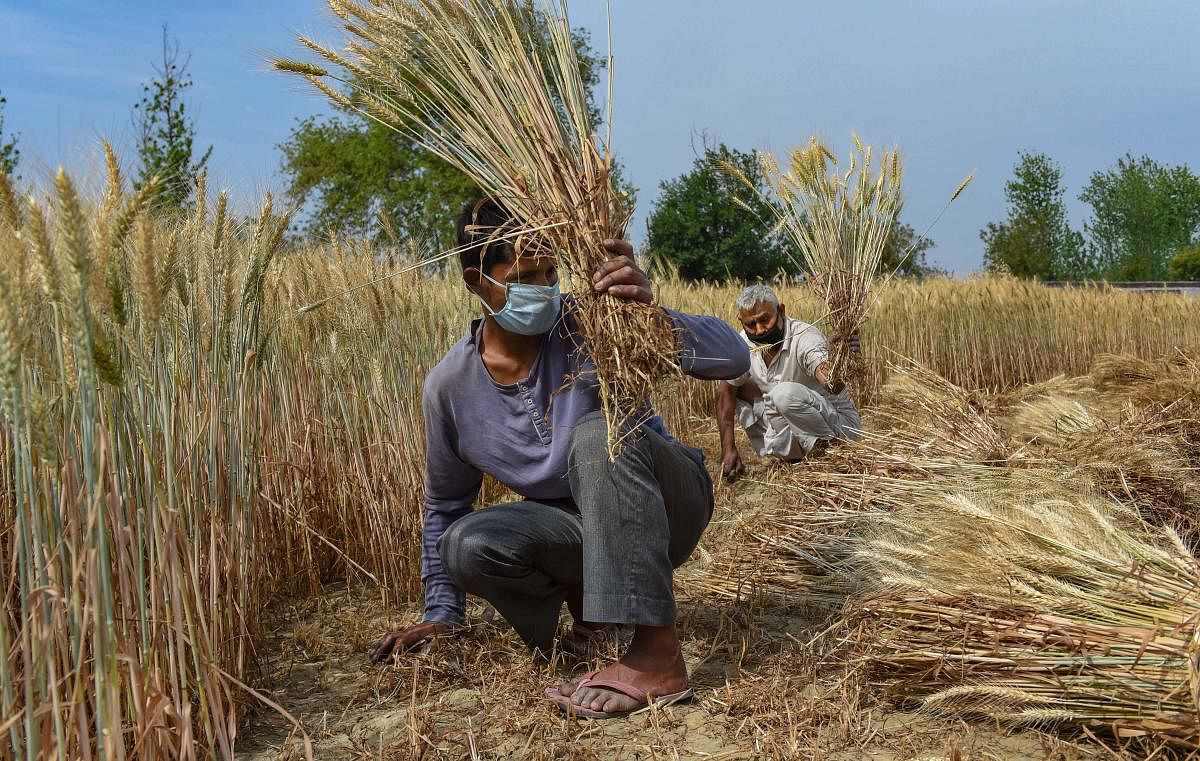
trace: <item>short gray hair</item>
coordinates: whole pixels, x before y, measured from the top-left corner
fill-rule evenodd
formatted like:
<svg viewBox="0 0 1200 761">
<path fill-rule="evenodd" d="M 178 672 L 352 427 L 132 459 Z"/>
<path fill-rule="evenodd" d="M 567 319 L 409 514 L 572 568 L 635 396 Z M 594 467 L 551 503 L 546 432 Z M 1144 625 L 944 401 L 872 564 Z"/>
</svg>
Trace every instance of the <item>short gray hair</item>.
<svg viewBox="0 0 1200 761">
<path fill-rule="evenodd" d="M 739 312 L 750 310 L 761 304 L 766 304 L 773 307 L 778 307 L 779 300 L 775 292 L 768 286 L 764 284 L 754 284 L 744 289 L 736 300 L 736 307 Z"/>
</svg>

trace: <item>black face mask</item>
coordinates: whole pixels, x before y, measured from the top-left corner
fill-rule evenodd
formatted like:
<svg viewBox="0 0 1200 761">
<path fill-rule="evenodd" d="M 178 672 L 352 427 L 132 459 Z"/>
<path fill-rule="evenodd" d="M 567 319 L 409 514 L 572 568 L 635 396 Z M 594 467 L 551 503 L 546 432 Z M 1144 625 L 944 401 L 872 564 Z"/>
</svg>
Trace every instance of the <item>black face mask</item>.
<svg viewBox="0 0 1200 761">
<path fill-rule="evenodd" d="M 759 345 L 765 345 L 767 346 L 781 343 L 785 336 L 785 321 L 781 316 L 777 316 L 776 325 L 772 328 L 760 334 L 755 334 L 747 332 L 747 337 L 753 342 Z"/>
</svg>

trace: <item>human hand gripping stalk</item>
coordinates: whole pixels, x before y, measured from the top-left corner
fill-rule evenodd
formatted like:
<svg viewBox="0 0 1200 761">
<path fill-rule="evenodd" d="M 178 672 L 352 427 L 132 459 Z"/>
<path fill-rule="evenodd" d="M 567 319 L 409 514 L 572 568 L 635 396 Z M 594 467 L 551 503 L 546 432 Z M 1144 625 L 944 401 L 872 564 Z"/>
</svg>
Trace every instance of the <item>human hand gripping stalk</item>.
<svg viewBox="0 0 1200 761">
<path fill-rule="evenodd" d="M 604 247 L 611 257 L 593 276 L 593 288 L 598 293 L 606 293 L 622 299 L 648 304 L 653 304 L 653 293 L 649 277 L 633 260 L 633 247 L 628 241 L 608 239 L 604 243 Z"/>
</svg>

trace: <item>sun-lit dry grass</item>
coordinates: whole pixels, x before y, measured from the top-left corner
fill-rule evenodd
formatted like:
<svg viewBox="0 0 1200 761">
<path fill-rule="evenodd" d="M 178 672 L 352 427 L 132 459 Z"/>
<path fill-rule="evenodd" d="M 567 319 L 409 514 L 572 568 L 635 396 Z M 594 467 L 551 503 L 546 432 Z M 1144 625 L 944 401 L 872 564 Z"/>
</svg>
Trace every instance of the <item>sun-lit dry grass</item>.
<svg viewBox="0 0 1200 761">
<path fill-rule="evenodd" d="M 1165 744 L 1194 750 L 1200 739 L 1200 716 L 1195 705 L 1196 600 L 1200 570 L 1193 553 L 1197 538 L 1195 511 L 1200 482 L 1200 367 L 1194 355 L 1179 351 L 1157 362 L 1109 355 L 1098 358 L 1088 377 L 1058 378 L 1000 394 L 964 390 L 919 366 L 899 367 L 867 416 L 864 440 L 833 448 L 823 459 L 771 474 L 769 486 L 792 499 L 745 512 L 694 585 L 727 600 L 767 596 L 824 610 L 870 672 L 863 677 L 885 695 L 919 702 L 927 712 L 1094 733 L 1113 742 L 1136 741 L 1143 753 Z"/>
<path fill-rule="evenodd" d="M 272 666 L 266 648 L 280 601 L 303 600 L 332 584 L 355 583 L 389 606 L 409 606 L 418 596 L 417 559 L 424 437 L 418 402 L 424 374 L 465 331 L 477 308 L 455 275 L 417 268 L 300 314 L 301 308 L 403 268 L 411 252 L 372 250 L 352 242 L 281 247 L 282 221 L 266 206 L 256 220 L 235 222 L 222 199 L 173 222 L 150 217 L 122 182 L 114 159 L 108 191 L 84 200 L 64 174 L 51 198 L 29 202 L 0 186 L 0 327 L 4 444 L 0 555 L 8 582 L 0 631 L 0 745 L 19 757 L 191 758 L 231 756 L 238 719 L 259 702 L 240 685 L 262 685 Z M 1200 346 L 1200 303 L 1180 297 L 1048 289 L 1007 279 L 889 284 L 863 334 L 868 373 L 858 396 L 876 398 L 890 359 L 910 355 L 962 386 L 1001 389 L 1087 369 L 1102 351 L 1167 356 L 1174 346 Z M 744 706 L 763 697 L 750 687 L 769 676 L 768 659 L 712 681 L 743 737 L 787 747 L 772 722 Z M 712 437 L 709 387 L 692 383 L 658 390 L 659 408 L 682 438 L 703 444 Z M 663 305 L 731 318 L 738 287 L 663 281 L 656 290 Z M 1155 365 L 1125 365 L 1097 375 L 1096 385 L 1136 398 L 1148 385 L 1128 383 L 1129 372 L 1163 375 Z M 703 550 L 714 557 L 730 549 L 744 515 L 739 504 L 729 505 Z M 819 298 L 797 286 L 780 289 L 792 315 L 820 315 Z M 1137 481 L 1161 490 L 1162 505 L 1178 499 L 1157 458 Z M 1146 426 L 1174 438 L 1160 418 L 1130 416 L 1103 425 Z M 705 614 L 717 627 L 733 613 L 720 606 Z M 806 704 L 783 701 L 772 711 L 803 711 Z M 791 491 L 768 488 L 781 505 L 791 502 Z"/>
</svg>

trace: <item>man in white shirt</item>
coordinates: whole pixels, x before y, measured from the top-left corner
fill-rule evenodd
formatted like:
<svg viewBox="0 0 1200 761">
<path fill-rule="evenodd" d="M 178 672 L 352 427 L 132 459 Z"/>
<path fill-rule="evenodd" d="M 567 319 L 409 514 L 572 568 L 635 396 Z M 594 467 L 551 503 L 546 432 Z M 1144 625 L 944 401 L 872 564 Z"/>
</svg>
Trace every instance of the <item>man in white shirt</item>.
<svg viewBox="0 0 1200 761">
<path fill-rule="evenodd" d="M 735 441 L 733 423 L 735 414 L 758 454 L 788 461 L 799 460 L 823 448 L 832 439 L 857 439 L 861 425 L 859 414 L 845 387 L 833 393 L 829 373 L 828 341 L 816 327 L 786 316 L 785 307 L 772 289 L 764 285 L 752 285 L 743 291 L 736 302 L 743 337 L 751 347 L 751 366 L 746 375 L 717 385 L 717 419 L 722 449 L 722 473 L 730 480 L 745 472 Z"/>
</svg>

